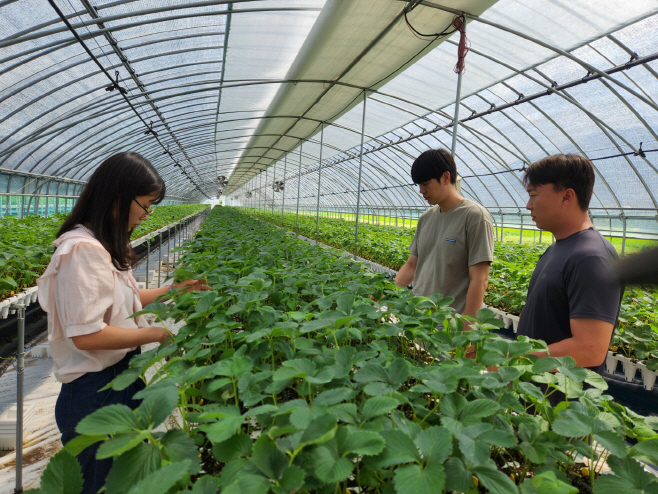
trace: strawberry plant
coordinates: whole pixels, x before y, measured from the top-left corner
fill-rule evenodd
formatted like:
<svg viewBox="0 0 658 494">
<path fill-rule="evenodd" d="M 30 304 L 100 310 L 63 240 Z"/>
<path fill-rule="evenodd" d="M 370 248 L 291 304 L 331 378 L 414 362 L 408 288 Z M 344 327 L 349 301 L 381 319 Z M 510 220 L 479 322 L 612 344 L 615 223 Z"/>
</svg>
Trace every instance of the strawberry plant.
<svg viewBox="0 0 658 494">
<path fill-rule="evenodd" d="M 547 246 L 495 242 L 494 254 L 484 303 L 518 316 L 523 309 L 530 280 L 535 266 Z M 658 345 L 658 328 L 657 321 L 658 291 L 647 287 L 629 287 L 624 294 L 619 320 L 610 350 L 647 361 L 647 365 L 653 370 L 658 367 L 654 345 Z M 359 256 L 396 270 L 402 266 L 408 257 L 408 247 L 415 233 L 407 229 L 366 224 L 359 224 Z M 353 252 L 354 246 L 354 223 L 338 219 L 320 218 L 317 240 L 331 246 Z M 299 216 L 298 229 L 301 234 L 316 239 L 316 219 L 306 216 Z M 646 345 L 652 350 L 644 350 L 643 343 L 631 344 L 637 331 L 629 328 L 650 326 L 653 343 Z M 248 214 L 281 226 L 281 215 L 257 210 L 247 210 Z M 296 215 L 285 213 L 283 226 L 291 231 L 295 229 Z M 634 347 L 640 348 L 640 353 L 635 353 Z"/>
<path fill-rule="evenodd" d="M 175 273 L 176 278 L 205 277 L 212 291 L 177 294 L 171 303 L 156 302 L 144 309 L 162 321 L 170 319 L 185 322 L 172 342 L 133 358 L 131 366 L 110 385 L 119 390 L 140 378 L 148 384 L 136 397 L 143 401 L 135 412 L 121 405 L 106 406 L 82 420 L 76 430 L 81 434 L 52 459 L 41 481 L 45 492 L 66 477 L 70 494 L 79 493 L 80 473 L 73 456 L 90 444 L 99 443 L 98 458 L 115 458 L 104 488 L 107 494 L 153 492 L 289 493 L 294 492 L 430 493 L 453 492 L 533 493 L 538 492 L 652 492 L 658 490 L 658 481 L 642 469 L 641 461 L 658 461 L 658 442 L 653 419 L 643 418 L 613 402 L 605 392 L 606 384 L 596 373 L 575 366 L 571 358 L 539 358 L 528 354 L 546 348 L 542 343 L 521 336 L 517 341 L 503 340 L 490 332 L 501 325 L 489 310 L 480 310 L 469 331 L 463 332 L 464 318 L 448 307 L 452 299 L 437 295 L 422 298 L 320 245 L 313 246 L 267 224 L 226 208 L 215 208 L 194 240 L 188 241 L 183 264 Z M 558 390 L 573 399 L 553 407 L 547 398 Z M 611 475 L 598 475 L 605 462 L 612 470 Z M 634 447 L 626 446 L 625 436 L 640 441 Z M 476 359 L 464 358 L 468 349 L 475 349 Z M 147 370 L 155 367 L 155 376 L 147 380 Z M 156 428 L 165 421 L 165 431 Z"/>
<path fill-rule="evenodd" d="M 59 229 L 68 214 L 57 214 L 46 218 L 34 215 L 20 219 L 10 216 L 0 217 L 0 300 L 8 297 L 24 288 L 33 285 L 38 277 L 45 271 L 54 251 L 52 244 Z M 208 206 L 196 204 L 192 205 L 159 206 L 154 213 L 133 232 L 132 239 L 136 239 L 150 232 L 164 227 L 196 212 Z"/>
</svg>

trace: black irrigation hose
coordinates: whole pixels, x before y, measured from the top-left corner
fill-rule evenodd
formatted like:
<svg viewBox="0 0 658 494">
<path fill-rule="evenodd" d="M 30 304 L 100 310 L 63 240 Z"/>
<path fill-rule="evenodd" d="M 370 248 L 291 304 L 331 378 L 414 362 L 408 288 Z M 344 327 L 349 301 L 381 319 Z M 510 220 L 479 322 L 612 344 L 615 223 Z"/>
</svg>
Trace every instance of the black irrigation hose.
<svg viewBox="0 0 658 494">
<path fill-rule="evenodd" d="M 112 91 L 116 89 L 136 115 L 144 124 L 147 128 L 145 134 L 152 134 L 164 151 L 169 154 L 168 150 L 160 140 L 157 134 L 153 129 L 153 122 L 147 123 L 127 97 L 127 90 L 119 85 L 119 72 L 115 71 L 115 80 L 102 65 L 76 31 L 63 13 L 56 4 L 54 0 L 48 0 L 48 1 L 57 14 L 87 53 L 94 63 L 98 66 L 101 71 L 110 80 L 110 85 L 106 87 L 106 91 Z M 208 199 L 210 199 L 201 189 L 197 183 L 190 177 L 177 161 L 174 165 L 181 169 L 183 173 L 199 192 Z"/>
</svg>

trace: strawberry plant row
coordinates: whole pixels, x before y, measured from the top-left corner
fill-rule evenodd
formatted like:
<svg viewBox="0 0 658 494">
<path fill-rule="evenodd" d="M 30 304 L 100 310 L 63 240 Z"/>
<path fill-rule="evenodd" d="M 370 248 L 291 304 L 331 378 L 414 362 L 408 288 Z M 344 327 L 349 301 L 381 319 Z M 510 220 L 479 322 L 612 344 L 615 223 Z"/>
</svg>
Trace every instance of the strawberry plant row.
<svg viewBox="0 0 658 494">
<path fill-rule="evenodd" d="M 643 418 L 613 402 L 605 393 L 606 384 L 596 373 L 576 367 L 570 358 L 538 358 L 529 354 L 546 346 L 521 336 L 518 341 L 503 340 L 489 331 L 501 325 L 489 310 L 480 310 L 471 331 L 463 332 L 464 318 L 448 308 L 451 299 L 436 295 L 425 299 L 393 285 L 389 279 L 320 246 L 311 245 L 265 223 L 228 208 L 214 208 L 193 241 L 189 241 L 177 279 L 205 277 L 212 291 L 176 294 L 172 303 L 154 303 L 144 310 L 162 320 L 185 321 L 172 342 L 133 358 L 130 367 L 111 384 L 120 390 L 139 378 L 148 386 L 136 396 L 143 401 L 135 412 L 120 404 L 102 408 L 78 423 L 80 435 L 52 459 L 41 481 L 45 490 L 66 477 L 67 493 L 76 494 L 82 482 L 72 454 L 99 441 L 98 458 L 115 458 L 104 489 L 107 494 L 161 492 L 280 494 L 296 492 L 332 493 L 337 492 L 433 494 L 441 492 L 493 493 L 584 492 L 657 492 L 658 483 L 637 460 L 658 462 L 658 440 L 653 419 Z M 161 433 L 155 430 L 176 409 L 177 426 Z M 559 390 L 575 400 L 552 406 L 548 398 Z M 476 350 L 476 359 L 464 358 L 468 347 Z M 606 463 L 613 472 L 604 476 L 597 474 Z M 624 441 L 626 435 L 640 442 L 631 448 Z M 151 381 L 146 379 L 148 368 L 157 370 Z"/>
<path fill-rule="evenodd" d="M 618 326 L 610 346 L 611 351 L 626 357 L 641 360 L 651 370 L 658 370 L 658 291 L 649 288 L 629 287 L 624 293 Z M 488 305 L 519 316 L 525 305 L 527 290 L 534 267 L 545 249 L 545 245 L 524 245 L 495 242 L 494 254 L 485 301 Z M 358 255 L 395 270 L 399 269 L 409 256 L 408 247 L 415 231 L 396 227 L 360 224 Z M 354 248 L 354 223 L 340 219 L 320 218 L 317 240 L 329 245 L 352 252 Z M 285 213 L 282 225 L 281 214 L 272 215 L 270 211 L 248 210 L 248 214 L 292 230 L 296 228 L 303 235 L 316 239 L 316 219 L 308 216 L 300 216 L 297 222 L 295 214 Z"/>
<path fill-rule="evenodd" d="M 10 216 L 0 217 L 0 300 L 7 298 L 22 289 L 33 285 L 36 280 L 43 272 L 47 266 L 54 251 L 52 244 L 59 229 L 68 214 L 59 214 L 46 217 L 34 215 L 21 219 Z M 132 238 L 136 239 L 150 232 L 154 231 L 207 207 L 206 205 L 178 205 L 157 207 L 155 213 L 133 232 Z"/>
</svg>

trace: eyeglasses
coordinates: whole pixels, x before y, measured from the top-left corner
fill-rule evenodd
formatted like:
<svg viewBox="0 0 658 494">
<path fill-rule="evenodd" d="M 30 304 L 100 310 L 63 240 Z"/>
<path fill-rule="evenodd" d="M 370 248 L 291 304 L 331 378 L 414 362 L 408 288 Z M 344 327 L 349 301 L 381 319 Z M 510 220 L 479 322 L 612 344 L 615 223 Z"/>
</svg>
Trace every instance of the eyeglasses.
<svg viewBox="0 0 658 494">
<path fill-rule="evenodd" d="M 134 198 L 135 203 L 137 203 L 144 211 L 147 216 L 149 216 L 153 214 L 155 210 L 154 208 L 148 209 L 146 208 L 135 199 Z"/>
</svg>

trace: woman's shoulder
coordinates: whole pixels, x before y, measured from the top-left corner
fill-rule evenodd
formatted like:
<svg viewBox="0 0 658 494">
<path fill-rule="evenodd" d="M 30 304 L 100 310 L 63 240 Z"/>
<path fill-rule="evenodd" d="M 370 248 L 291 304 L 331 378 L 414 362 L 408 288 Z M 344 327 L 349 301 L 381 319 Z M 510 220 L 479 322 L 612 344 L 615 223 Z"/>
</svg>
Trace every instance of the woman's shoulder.
<svg viewBox="0 0 658 494">
<path fill-rule="evenodd" d="M 89 259 L 97 258 L 99 260 L 103 259 L 111 263 L 111 256 L 103 246 L 100 241 L 96 239 L 91 231 L 82 225 L 79 225 L 71 230 L 61 235 L 54 243 L 56 249 L 54 257 L 61 257 L 77 253 Z"/>
</svg>

